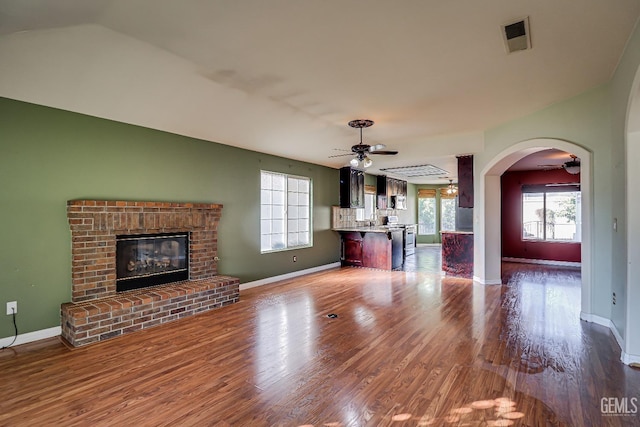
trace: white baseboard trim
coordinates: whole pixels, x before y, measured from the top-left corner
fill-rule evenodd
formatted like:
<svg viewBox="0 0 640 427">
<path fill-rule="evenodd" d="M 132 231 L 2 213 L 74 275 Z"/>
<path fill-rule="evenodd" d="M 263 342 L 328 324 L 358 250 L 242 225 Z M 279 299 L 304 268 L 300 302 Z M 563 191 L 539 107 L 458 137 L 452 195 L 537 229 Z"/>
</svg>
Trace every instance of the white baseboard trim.
<svg viewBox="0 0 640 427">
<path fill-rule="evenodd" d="M 249 282 L 240 284 L 240 291 L 272 283 L 283 280 L 285 280 L 321 271 L 340 267 L 342 263 L 338 262 L 328 264 L 297 271 L 280 275 Z"/>
<path fill-rule="evenodd" d="M 606 318 L 593 314 L 588 313 L 580 312 L 580 319 L 591 323 L 595 323 L 603 326 L 611 328 L 613 325 L 612 321 L 610 319 Z"/>
<path fill-rule="evenodd" d="M 610 319 L 606 318 L 593 314 L 581 312 L 579 317 L 583 320 L 591 323 L 595 323 L 602 326 L 609 328 L 613 334 L 620 348 L 623 349 L 624 347 L 624 342 L 622 338 L 614 324 Z"/>
<path fill-rule="evenodd" d="M 339 267 L 341 266 L 341 262 L 337 262 L 290 273 L 245 283 L 240 285 L 240 290 L 247 289 L 259 286 L 308 274 Z M 12 346 L 23 344 L 61 335 L 61 326 L 57 326 L 51 328 L 40 330 L 18 335 L 15 342 Z M 15 337 L 12 337 L 0 338 L 0 347 L 4 347 L 10 345 Z"/>
<path fill-rule="evenodd" d="M 483 285 L 501 285 L 502 283 L 503 282 L 499 279 L 482 279 L 477 276 L 473 276 L 473 281 L 479 283 Z"/>
<path fill-rule="evenodd" d="M 14 338 L 15 337 L 0 338 L 0 347 L 4 347 L 10 345 L 14 346 L 36 341 L 57 336 L 61 335 L 61 326 L 57 326 L 51 328 L 35 331 L 23 334 L 19 334 L 16 339 L 15 343 L 11 344 Z"/>
<path fill-rule="evenodd" d="M 613 334 L 618 344 L 621 349 L 621 361 L 625 364 L 629 365 L 631 363 L 640 363 L 640 355 L 631 354 L 627 353 L 623 350 L 625 348 L 625 344 L 623 339 L 619 333 L 614 323 L 609 319 L 599 316 L 593 314 L 589 314 L 581 312 L 580 318 L 585 321 L 598 324 L 609 328 Z"/>
<path fill-rule="evenodd" d="M 509 262 L 522 263 L 535 264 L 556 266 L 581 267 L 581 263 L 579 262 L 556 261 L 552 260 L 527 259 L 522 258 L 502 257 L 502 261 Z"/>
<path fill-rule="evenodd" d="M 640 355 L 629 354 L 623 351 L 622 350 L 621 358 L 622 362 L 628 365 L 632 363 L 639 364 L 640 364 Z"/>
</svg>

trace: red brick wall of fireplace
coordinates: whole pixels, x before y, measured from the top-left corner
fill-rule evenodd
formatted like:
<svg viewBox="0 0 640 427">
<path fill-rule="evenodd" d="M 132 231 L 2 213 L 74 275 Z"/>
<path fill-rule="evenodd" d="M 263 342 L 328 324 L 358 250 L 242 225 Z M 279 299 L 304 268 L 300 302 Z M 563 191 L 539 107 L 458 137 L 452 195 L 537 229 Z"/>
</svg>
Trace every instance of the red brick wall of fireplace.
<svg viewBox="0 0 640 427">
<path fill-rule="evenodd" d="M 67 210 L 72 240 L 72 301 L 61 305 L 62 337 L 73 346 L 80 346 L 107 339 L 231 304 L 239 300 L 239 282 L 237 278 L 217 275 L 217 228 L 221 215 L 222 205 L 216 204 L 83 200 L 68 201 Z M 189 280 L 123 292 L 116 292 L 116 235 L 128 235 L 189 232 Z"/>
<path fill-rule="evenodd" d="M 221 215 L 222 205 L 212 204 L 118 201 L 74 200 L 68 202 L 67 213 L 72 235 L 72 302 L 80 302 L 110 296 L 116 294 L 116 235 L 127 235 L 180 232 L 186 231 L 190 232 L 189 258 L 189 279 L 196 280 L 211 277 L 217 275 L 217 228 Z"/>
</svg>

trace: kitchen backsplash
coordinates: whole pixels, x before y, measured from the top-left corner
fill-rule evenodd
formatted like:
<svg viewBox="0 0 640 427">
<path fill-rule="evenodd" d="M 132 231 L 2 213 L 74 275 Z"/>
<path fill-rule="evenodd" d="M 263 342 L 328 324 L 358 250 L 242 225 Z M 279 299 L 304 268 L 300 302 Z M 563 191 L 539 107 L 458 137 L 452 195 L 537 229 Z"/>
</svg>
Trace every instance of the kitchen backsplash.
<svg viewBox="0 0 640 427">
<path fill-rule="evenodd" d="M 377 225 L 384 225 L 387 215 L 397 215 L 396 210 L 390 209 L 376 209 L 375 221 L 369 220 L 357 220 L 357 213 L 358 209 L 354 208 L 342 208 L 338 206 L 332 206 L 332 228 L 350 228 L 362 226 Z"/>
</svg>

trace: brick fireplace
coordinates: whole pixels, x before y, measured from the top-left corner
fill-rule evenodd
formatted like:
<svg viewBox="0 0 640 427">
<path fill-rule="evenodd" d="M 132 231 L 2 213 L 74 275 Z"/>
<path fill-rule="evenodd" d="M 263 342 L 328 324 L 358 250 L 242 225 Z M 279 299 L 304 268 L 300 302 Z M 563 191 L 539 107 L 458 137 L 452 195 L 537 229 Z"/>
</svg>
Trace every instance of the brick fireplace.
<svg viewBox="0 0 640 427">
<path fill-rule="evenodd" d="M 61 305 L 62 337 L 73 346 L 80 346 L 118 336 L 234 303 L 239 300 L 239 279 L 217 274 L 217 229 L 221 214 L 222 204 L 81 200 L 74 200 L 67 203 L 67 215 L 71 230 L 72 244 L 72 301 Z M 116 292 L 116 238 L 123 235 L 130 236 L 163 233 L 182 233 L 188 233 L 188 280 L 121 292 Z"/>
</svg>

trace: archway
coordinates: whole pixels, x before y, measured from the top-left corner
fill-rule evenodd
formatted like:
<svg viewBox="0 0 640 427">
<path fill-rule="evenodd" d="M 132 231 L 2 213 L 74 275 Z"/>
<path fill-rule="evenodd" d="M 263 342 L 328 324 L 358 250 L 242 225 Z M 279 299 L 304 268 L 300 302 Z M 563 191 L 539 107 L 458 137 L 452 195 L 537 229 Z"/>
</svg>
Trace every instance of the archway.
<svg viewBox="0 0 640 427">
<path fill-rule="evenodd" d="M 627 229 L 626 237 L 627 253 L 626 294 L 626 319 L 624 345 L 621 358 L 624 363 L 640 363 L 640 331 L 637 327 L 640 323 L 640 314 L 637 309 L 637 305 L 640 300 L 640 283 L 638 279 L 640 275 L 640 194 L 633 184 L 640 182 L 640 67 L 636 73 L 630 96 L 626 127 L 626 207 Z"/>
<path fill-rule="evenodd" d="M 581 296 L 581 319 L 591 320 L 592 312 L 591 300 L 592 278 L 593 210 L 592 199 L 592 156 L 589 151 L 580 146 L 568 141 L 549 138 L 539 138 L 520 142 L 506 149 L 494 157 L 481 172 L 475 185 L 476 203 L 474 210 L 474 280 L 484 284 L 501 284 L 501 195 L 500 176 L 513 164 L 527 155 L 549 148 L 555 148 L 577 155 L 581 160 L 581 171 L 580 176 L 582 207 L 582 223 L 581 268 L 582 283 Z"/>
</svg>

